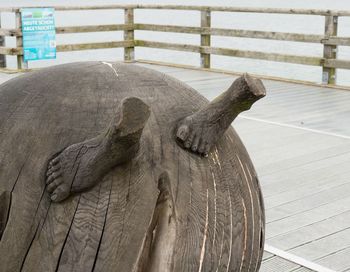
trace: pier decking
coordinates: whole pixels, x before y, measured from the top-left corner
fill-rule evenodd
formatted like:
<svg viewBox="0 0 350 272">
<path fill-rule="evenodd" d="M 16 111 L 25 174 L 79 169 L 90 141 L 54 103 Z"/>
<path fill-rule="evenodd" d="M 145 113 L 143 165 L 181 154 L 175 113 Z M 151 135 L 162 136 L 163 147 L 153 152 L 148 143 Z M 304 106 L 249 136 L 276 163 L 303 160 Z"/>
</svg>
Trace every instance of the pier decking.
<svg viewBox="0 0 350 272">
<path fill-rule="evenodd" d="M 264 80 L 268 96 L 255 104 L 249 112 L 242 113 L 234 122 L 234 126 L 244 142 L 257 170 L 264 195 L 267 219 L 266 250 L 261 270 L 271 272 L 304 271 L 331 271 L 326 268 L 336 271 L 350 271 L 350 204 L 350 106 L 350 95 L 349 91 L 268 80 Z M 227 88 L 235 78 L 231 75 L 140 63 L 140 64 L 165 73 L 187 83 L 211 100 Z M 3 82 L 17 74 L 0 74 L 0 81 Z"/>
</svg>

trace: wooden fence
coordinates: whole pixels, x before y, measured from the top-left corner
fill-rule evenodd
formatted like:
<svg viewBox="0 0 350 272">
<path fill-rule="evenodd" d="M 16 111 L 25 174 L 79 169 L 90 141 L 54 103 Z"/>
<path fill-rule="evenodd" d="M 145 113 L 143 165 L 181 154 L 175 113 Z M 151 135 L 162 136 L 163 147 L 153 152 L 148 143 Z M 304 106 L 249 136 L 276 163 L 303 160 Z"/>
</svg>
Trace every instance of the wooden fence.
<svg viewBox="0 0 350 272">
<path fill-rule="evenodd" d="M 350 69 L 350 60 L 341 60 L 337 58 L 337 46 L 350 46 L 350 37 L 337 37 L 338 21 L 339 16 L 350 16 L 350 11 L 317 10 L 313 9 L 285 9 L 263 8 L 221 7 L 166 5 L 106 5 L 102 6 L 85 6 L 55 7 L 55 11 L 61 11 L 115 9 L 124 9 L 125 17 L 124 24 L 63 27 L 56 27 L 56 34 L 110 31 L 124 31 L 124 40 L 111 42 L 57 45 L 57 52 L 111 48 L 124 48 L 124 61 L 133 61 L 135 57 L 135 47 L 146 47 L 200 53 L 201 67 L 210 69 L 210 58 L 212 54 L 217 55 L 282 62 L 316 66 L 321 66 L 323 83 L 330 84 L 336 84 L 336 68 Z M 260 31 L 236 29 L 211 28 L 211 16 L 212 12 L 286 14 L 291 14 L 321 16 L 325 17 L 324 35 Z M 237 37 L 298 42 L 319 44 L 323 44 L 323 57 L 292 55 L 254 51 L 239 50 L 231 48 L 211 47 L 211 36 Z M 200 12 L 201 18 L 199 27 L 151 24 L 142 24 L 134 23 L 134 12 L 137 9 L 188 10 Z M 23 55 L 20 8 L 0 8 L 0 12 L 14 12 L 16 17 L 16 28 L 12 29 L 0 28 L 0 66 L 6 67 L 6 60 L 5 55 L 16 55 L 19 69 L 28 68 L 23 59 Z M 134 30 L 196 34 L 200 35 L 200 45 L 160 42 L 135 39 Z M 11 36 L 16 37 L 16 48 L 10 48 L 4 44 L 4 36 Z"/>
</svg>

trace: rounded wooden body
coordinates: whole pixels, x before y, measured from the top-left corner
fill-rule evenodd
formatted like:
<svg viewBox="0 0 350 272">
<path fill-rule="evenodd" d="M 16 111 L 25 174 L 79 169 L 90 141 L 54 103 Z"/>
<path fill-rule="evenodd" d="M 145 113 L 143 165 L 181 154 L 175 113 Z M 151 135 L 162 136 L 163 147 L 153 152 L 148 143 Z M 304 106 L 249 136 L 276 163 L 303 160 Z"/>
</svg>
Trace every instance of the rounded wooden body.
<svg viewBox="0 0 350 272">
<path fill-rule="evenodd" d="M 264 215 L 263 202 L 257 176 L 245 148 L 233 128 L 229 129 L 206 159 L 182 149 L 175 141 L 174 131 L 177 121 L 206 105 L 208 101 L 188 86 L 161 73 L 132 64 L 92 62 L 56 66 L 27 74 L 0 85 L 0 271 L 85 271 L 258 271 L 263 251 L 264 237 Z M 140 151 L 131 162 L 118 166 L 108 173 L 100 183 L 86 192 L 72 196 L 60 203 L 52 203 L 45 189 L 45 173 L 48 160 L 69 145 L 91 138 L 105 131 L 113 117 L 118 103 L 127 96 L 140 97 L 151 109 L 151 115 L 143 132 Z"/>
</svg>

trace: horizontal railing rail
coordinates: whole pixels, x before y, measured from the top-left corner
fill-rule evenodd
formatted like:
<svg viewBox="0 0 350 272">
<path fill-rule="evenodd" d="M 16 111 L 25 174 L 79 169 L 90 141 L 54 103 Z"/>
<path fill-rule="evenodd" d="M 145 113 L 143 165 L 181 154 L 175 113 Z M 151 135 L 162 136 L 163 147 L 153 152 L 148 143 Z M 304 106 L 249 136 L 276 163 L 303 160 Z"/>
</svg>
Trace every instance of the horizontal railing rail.
<svg viewBox="0 0 350 272">
<path fill-rule="evenodd" d="M 134 53 L 135 47 L 146 47 L 199 53 L 201 58 L 201 67 L 210 69 L 210 55 L 217 55 L 300 64 L 322 67 L 323 83 L 336 84 L 336 69 L 350 69 L 350 60 L 342 60 L 337 58 L 337 52 L 338 46 L 350 46 L 350 37 L 342 37 L 337 35 L 338 23 L 338 16 L 350 16 L 350 11 L 321 10 L 311 9 L 287 9 L 265 8 L 224 7 L 202 6 L 158 5 L 104 5 L 102 6 L 63 6 L 55 7 L 55 10 L 61 12 L 83 10 L 101 10 L 120 9 L 124 10 L 125 18 L 124 24 L 76 26 L 62 26 L 56 27 L 56 34 L 65 34 L 120 31 L 124 31 L 124 39 L 120 41 L 92 43 L 71 44 L 57 45 L 57 52 L 111 48 L 124 48 L 124 60 L 129 61 L 134 60 Z M 324 35 L 266 31 L 220 28 L 211 27 L 211 20 L 212 12 L 232 12 L 282 14 L 325 16 Z M 295 55 L 270 52 L 252 51 L 230 48 L 224 48 L 211 46 L 211 36 L 246 38 L 321 44 L 324 48 L 322 57 Z M 187 26 L 135 23 L 133 11 L 137 9 L 180 10 L 199 11 L 201 15 L 200 26 Z M 0 8 L 0 12 L 13 12 L 16 17 L 16 27 L 11 29 L 0 28 L 0 65 L 4 67 L 6 63 L 4 55 L 16 55 L 18 59 L 18 68 L 26 68 L 27 64 L 23 60 L 22 38 L 20 8 Z M 172 43 L 135 39 L 135 31 L 147 31 L 191 34 L 200 35 L 201 41 L 199 45 L 180 43 Z M 17 42 L 14 48 L 8 47 L 4 44 L 5 36 L 15 37 Z"/>
<path fill-rule="evenodd" d="M 115 5 L 82 6 L 55 6 L 55 11 L 63 11 L 86 10 L 95 10 L 118 9 L 151 9 L 182 10 L 201 11 L 224 12 L 232 12 L 255 13 L 285 14 L 311 15 L 328 16 L 350 16 L 350 11 L 339 10 L 317 9 L 299 9 L 277 8 L 264 8 L 242 7 L 220 6 L 207 6 L 185 5 L 152 5 L 148 4 L 120 5 L 115 4 Z M 6 7 L 4 8 L 0 8 L 0 12 L 20 12 L 22 7 Z"/>
<path fill-rule="evenodd" d="M 350 37 L 329 36 L 310 34 L 304 34 L 281 32 L 275 32 L 261 31 L 237 29 L 215 28 L 195 27 L 171 25 L 145 24 L 137 23 L 133 25 L 120 24 L 110 25 L 100 25 L 96 26 L 92 25 L 84 26 L 76 26 L 56 27 L 56 33 L 59 34 L 85 33 L 90 32 L 104 32 L 113 31 L 136 30 L 162 32 L 175 33 L 196 34 L 216 36 L 233 37 L 260 39 L 287 41 L 311 43 L 318 43 L 327 45 L 350 46 Z M 4 36 L 21 37 L 23 32 L 19 29 L 0 29 L 0 36 Z"/>
</svg>

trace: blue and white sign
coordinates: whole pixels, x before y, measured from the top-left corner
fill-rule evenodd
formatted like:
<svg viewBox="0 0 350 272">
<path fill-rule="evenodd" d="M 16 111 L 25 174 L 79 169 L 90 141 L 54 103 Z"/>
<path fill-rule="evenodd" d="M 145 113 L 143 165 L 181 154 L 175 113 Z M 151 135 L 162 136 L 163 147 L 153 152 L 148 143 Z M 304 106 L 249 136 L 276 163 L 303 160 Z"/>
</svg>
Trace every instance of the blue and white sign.
<svg viewBox="0 0 350 272">
<path fill-rule="evenodd" d="M 22 27 L 23 39 L 24 61 L 40 60 L 45 59 L 56 59 L 56 37 L 54 15 L 54 8 L 21 8 Z"/>
</svg>

